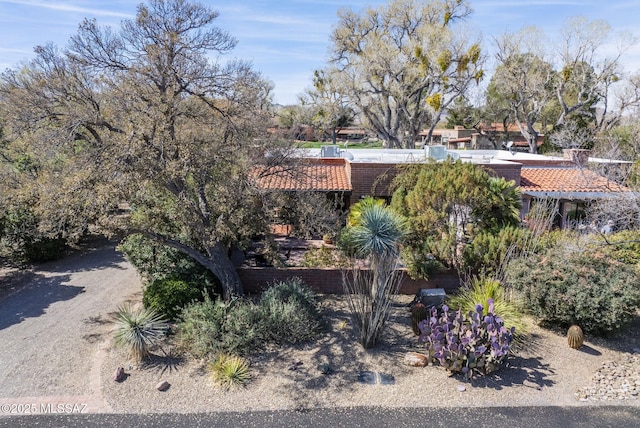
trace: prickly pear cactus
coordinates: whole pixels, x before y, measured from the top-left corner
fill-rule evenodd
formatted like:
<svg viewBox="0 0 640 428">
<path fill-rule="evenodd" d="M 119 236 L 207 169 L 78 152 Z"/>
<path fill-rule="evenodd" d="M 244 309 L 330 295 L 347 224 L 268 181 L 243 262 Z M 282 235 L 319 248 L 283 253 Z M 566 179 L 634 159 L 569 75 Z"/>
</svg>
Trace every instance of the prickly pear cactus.
<svg viewBox="0 0 640 428">
<path fill-rule="evenodd" d="M 424 320 L 428 319 L 428 313 L 427 309 L 424 304 L 420 303 L 415 303 L 411 308 L 411 321 L 412 329 L 415 334 L 419 336 L 421 332 L 419 328 L 419 323 Z"/>
<path fill-rule="evenodd" d="M 584 341 L 584 335 L 582 330 L 578 325 L 573 325 L 568 329 L 567 336 L 568 344 L 571 348 L 575 349 L 579 349 L 583 345 Z"/>
</svg>

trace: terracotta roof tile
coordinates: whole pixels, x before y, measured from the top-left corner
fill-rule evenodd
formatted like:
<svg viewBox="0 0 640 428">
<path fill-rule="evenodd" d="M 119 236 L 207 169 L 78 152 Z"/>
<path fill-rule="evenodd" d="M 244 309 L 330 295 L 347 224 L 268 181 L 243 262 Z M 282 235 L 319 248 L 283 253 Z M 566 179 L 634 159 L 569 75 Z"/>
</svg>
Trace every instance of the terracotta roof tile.
<svg viewBox="0 0 640 428">
<path fill-rule="evenodd" d="M 520 187 L 523 192 L 602 192 L 627 192 L 631 190 L 605 178 L 590 170 L 574 168 L 529 168 L 523 167 L 521 171 L 521 182 Z"/>
<path fill-rule="evenodd" d="M 338 165 L 332 164 L 314 164 L 301 166 L 293 170 L 286 170 L 280 167 L 273 167 L 268 171 L 264 172 L 257 178 L 259 186 L 264 189 L 279 190 L 318 191 L 351 191 L 352 189 L 345 167 L 344 163 Z"/>
</svg>

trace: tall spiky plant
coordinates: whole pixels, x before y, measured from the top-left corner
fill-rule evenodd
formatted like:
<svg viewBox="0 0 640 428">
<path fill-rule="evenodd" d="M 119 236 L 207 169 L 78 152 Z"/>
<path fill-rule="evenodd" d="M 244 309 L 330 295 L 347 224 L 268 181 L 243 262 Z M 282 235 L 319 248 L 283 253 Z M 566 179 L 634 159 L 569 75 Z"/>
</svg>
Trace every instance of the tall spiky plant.
<svg viewBox="0 0 640 428">
<path fill-rule="evenodd" d="M 157 312 L 141 307 L 134 307 L 130 305 L 123 305 L 118 308 L 114 318 L 116 326 L 115 336 L 116 344 L 128 348 L 131 358 L 137 362 L 140 362 L 149 356 L 151 348 L 163 338 L 168 326 L 167 322 Z"/>
<path fill-rule="evenodd" d="M 381 337 L 384 325 L 388 318 L 393 297 L 397 294 L 401 281 L 401 276 L 397 268 L 399 255 L 399 246 L 406 230 L 404 218 L 391 209 L 381 204 L 370 204 L 362 209 L 357 224 L 351 226 L 348 235 L 350 244 L 355 250 L 355 255 L 350 272 L 343 271 L 343 284 L 352 317 L 359 334 L 360 343 L 366 348 L 374 347 Z"/>
</svg>

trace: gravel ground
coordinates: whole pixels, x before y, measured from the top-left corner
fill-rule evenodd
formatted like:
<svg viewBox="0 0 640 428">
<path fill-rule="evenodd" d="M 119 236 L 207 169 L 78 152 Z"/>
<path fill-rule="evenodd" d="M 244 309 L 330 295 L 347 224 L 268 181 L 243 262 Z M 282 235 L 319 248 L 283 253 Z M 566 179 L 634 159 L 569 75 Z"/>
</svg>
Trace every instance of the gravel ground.
<svg viewBox="0 0 640 428">
<path fill-rule="evenodd" d="M 224 391 L 213 384 L 206 374 L 206 361 L 187 360 L 174 352 L 170 344 L 165 344 L 144 367 L 131 367 L 124 351 L 112 345 L 110 314 L 120 302 L 140 300 L 140 281 L 132 267 L 110 246 L 40 267 L 22 275 L 0 275 L 0 290 L 10 288 L 0 299 L 0 405 L 63 403 L 89 403 L 85 411 L 128 413 L 234 411 L 245 410 L 313 409 L 326 407 L 381 406 L 387 407 L 577 406 L 596 404 L 619 404 L 640 406 L 637 393 L 640 388 L 640 320 L 623 336 L 607 340 L 587 336 L 585 346 L 577 351 L 568 347 L 564 333 L 545 330 L 531 324 L 531 340 L 503 369 L 491 376 L 466 382 L 438 367 L 412 368 L 402 363 L 405 352 L 421 349 L 410 329 L 407 306 L 410 296 L 400 296 L 381 346 L 366 352 L 356 342 L 342 298 L 324 295 L 321 300 L 331 327 L 316 343 L 294 347 L 267 348 L 251 358 L 253 379 L 245 388 Z M 120 383 L 111 380 L 117 366 L 124 367 L 128 377 Z M 156 391 L 156 384 L 166 380 L 171 386 L 164 392 Z M 367 372 L 377 383 L 363 383 L 361 375 Z M 323 374 L 321 367 L 331 367 L 330 374 Z M 296 370 L 289 370 L 296 361 Z"/>
<path fill-rule="evenodd" d="M 339 296 L 325 296 L 323 303 L 332 328 L 319 342 L 306 346 L 268 349 L 251 360 L 254 378 L 245 388 L 227 391 L 215 386 L 207 377 L 205 361 L 188 361 L 172 354 L 168 346 L 144 368 L 131 367 L 122 351 L 114 348 L 110 349 L 103 365 L 104 395 L 115 412 L 194 412 L 252 410 L 311 409 L 325 407 L 381 406 L 388 407 L 458 406 L 471 407 L 498 406 L 579 406 L 591 402 L 621 404 L 621 399 L 601 401 L 600 379 L 612 376 L 620 383 L 640 386 L 638 357 L 629 353 L 637 344 L 637 325 L 631 332 L 635 339 L 618 338 L 614 341 L 588 340 L 581 350 L 570 349 L 563 334 L 548 331 L 531 324 L 531 342 L 509 362 L 509 366 L 491 376 L 466 382 L 438 367 L 413 368 L 403 364 L 405 352 L 421 349 L 408 324 L 407 296 L 401 296 L 382 344 L 374 350 L 364 351 L 357 343 L 349 324 L 344 302 Z M 129 377 L 120 384 L 109 378 L 117 366 L 124 366 Z M 359 375 L 363 372 L 379 373 L 376 384 L 363 383 Z M 637 396 L 630 391 L 623 404 L 638 406 Z M 159 392 L 154 387 L 165 379 L 171 386 L 166 392 Z M 332 370 L 331 374 L 323 374 L 320 367 L 327 364 Z M 611 365 L 624 362 L 624 369 L 611 370 Z M 393 384 L 381 384 L 379 379 L 392 379 L 385 375 L 392 376 Z M 631 375 L 632 380 L 621 380 Z M 301 363 L 291 370 L 295 362 Z"/>
</svg>

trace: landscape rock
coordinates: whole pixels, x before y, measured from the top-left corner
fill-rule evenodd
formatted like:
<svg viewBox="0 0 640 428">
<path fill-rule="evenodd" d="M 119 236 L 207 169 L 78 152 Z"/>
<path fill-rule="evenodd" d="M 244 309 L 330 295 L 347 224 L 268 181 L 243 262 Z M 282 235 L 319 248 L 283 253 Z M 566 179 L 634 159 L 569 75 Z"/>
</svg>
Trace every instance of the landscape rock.
<svg viewBox="0 0 640 428">
<path fill-rule="evenodd" d="M 407 365 L 415 367 L 425 367 L 428 363 L 427 356 L 423 354 L 416 352 L 409 352 L 405 354 L 404 361 Z"/>
<path fill-rule="evenodd" d="M 117 367 L 117 368 L 114 373 L 113 378 L 114 381 L 117 382 L 121 382 L 125 380 L 126 379 L 126 375 L 123 367 Z"/>
<path fill-rule="evenodd" d="M 170 384 L 166 381 L 162 381 L 156 385 L 156 389 L 159 391 L 166 391 L 170 386 Z"/>
</svg>

